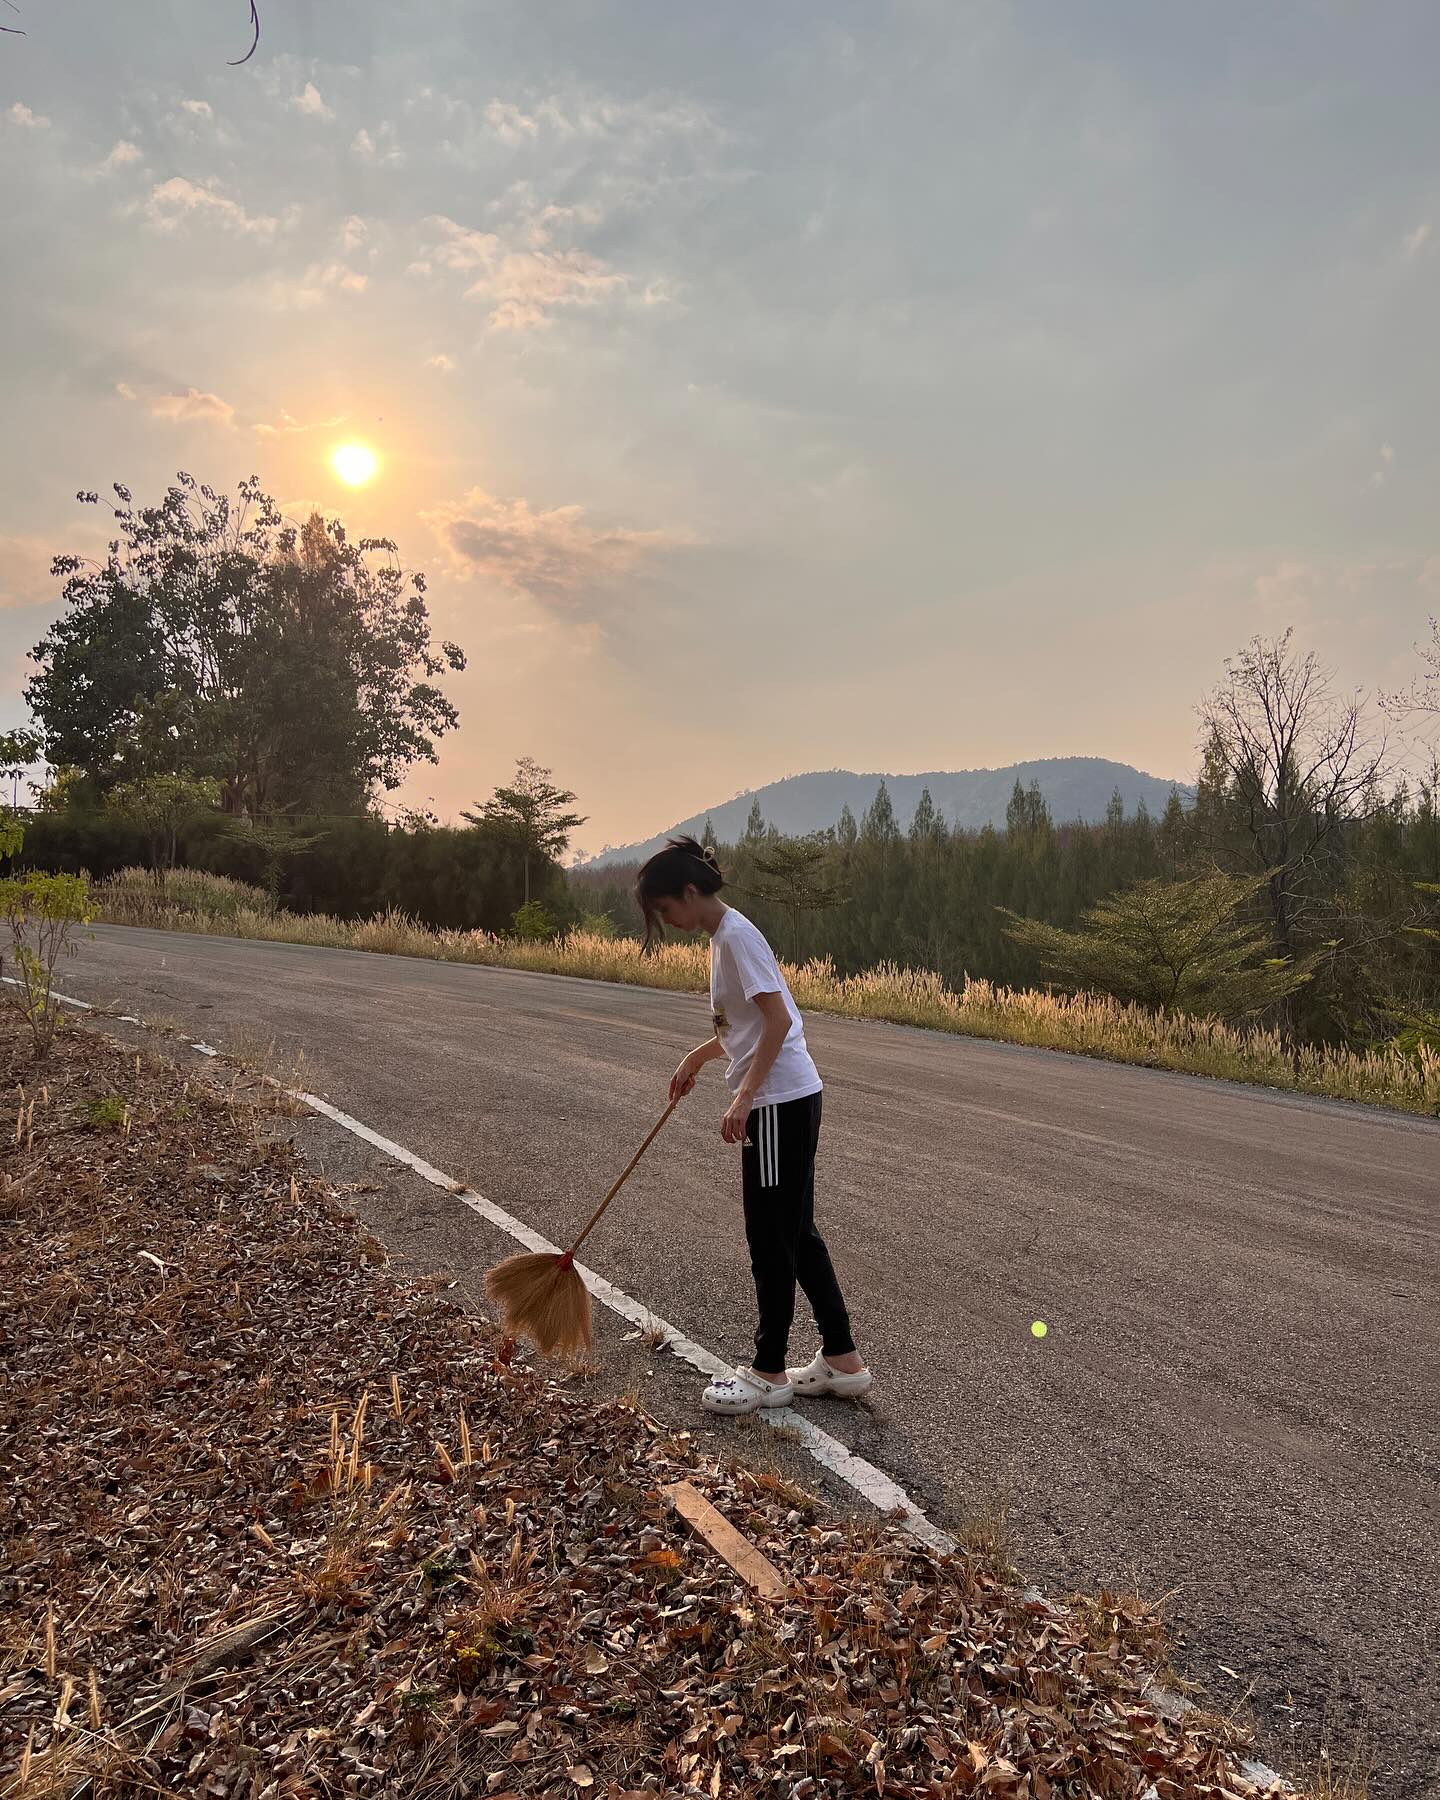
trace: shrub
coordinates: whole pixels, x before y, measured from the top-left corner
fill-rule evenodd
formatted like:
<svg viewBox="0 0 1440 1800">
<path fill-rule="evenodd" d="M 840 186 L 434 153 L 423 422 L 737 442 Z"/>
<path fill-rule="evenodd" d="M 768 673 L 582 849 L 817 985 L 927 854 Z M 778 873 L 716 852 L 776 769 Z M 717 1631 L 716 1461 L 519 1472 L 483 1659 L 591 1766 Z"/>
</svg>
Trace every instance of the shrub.
<svg viewBox="0 0 1440 1800">
<path fill-rule="evenodd" d="M 513 915 L 511 928 L 513 936 L 522 941 L 537 942 L 554 940 L 558 933 L 558 922 L 540 902 L 532 900 L 521 906 Z"/>
<path fill-rule="evenodd" d="M 124 1098 L 116 1096 L 109 1096 L 92 1100 L 87 1107 L 87 1120 L 92 1128 L 103 1131 L 118 1130 L 124 1126 L 129 1110 Z"/>
<path fill-rule="evenodd" d="M 59 1019 L 59 1007 L 53 992 L 54 968 L 62 955 L 74 952 L 73 935 L 76 926 L 88 923 L 92 916 L 88 881 L 80 875 L 34 873 L 0 880 L 0 913 L 9 925 L 16 978 L 15 996 L 32 1034 L 36 1058 L 43 1059 L 50 1051 Z"/>
</svg>

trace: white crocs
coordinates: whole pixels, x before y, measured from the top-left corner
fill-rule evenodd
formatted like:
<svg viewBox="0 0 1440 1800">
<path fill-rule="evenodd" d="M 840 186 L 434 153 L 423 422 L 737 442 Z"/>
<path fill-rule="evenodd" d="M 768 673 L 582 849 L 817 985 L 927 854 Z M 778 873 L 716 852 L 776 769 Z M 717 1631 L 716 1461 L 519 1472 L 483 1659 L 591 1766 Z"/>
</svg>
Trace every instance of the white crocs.
<svg viewBox="0 0 1440 1800">
<path fill-rule="evenodd" d="M 783 1384 L 770 1383 L 750 1370 L 737 1370 L 734 1375 L 718 1378 L 706 1388 L 701 1403 L 707 1411 L 723 1414 L 747 1414 L 759 1410 L 789 1406 L 796 1392 L 788 1380 Z"/>
<path fill-rule="evenodd" d="M 868 1391 L 873 1381 L 873 1374 L 868 1368 L 854 1374 L 846 1374 L 833 1369 L 821 1353 L 804 1369 L 787 1371 L 789 1383 L 795 1394 L 802 1396 L 858 1397 Z"/>
</svg>

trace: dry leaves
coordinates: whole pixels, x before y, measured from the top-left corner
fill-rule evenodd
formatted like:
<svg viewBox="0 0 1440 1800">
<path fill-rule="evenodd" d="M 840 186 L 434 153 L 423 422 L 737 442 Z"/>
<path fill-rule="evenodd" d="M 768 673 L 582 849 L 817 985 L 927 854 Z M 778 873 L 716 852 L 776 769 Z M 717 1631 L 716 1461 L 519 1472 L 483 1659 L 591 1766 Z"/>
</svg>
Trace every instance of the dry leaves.
<svg viewBox="0 0 1440 1800">
<path fill-rule="evenodd" d="M 841 1529 L 783 1483 L 700 1459 L 688 1438 L 623 1405 L 595 1406 L 539 1376 L 429 1284 L 406 1283 L 339 1204 L 226 1093 L 132 1061 L 104 1039 L 74 1033 L 59 1046 L 24 1140 L 8 1147 L 0 1203 L 0 1485 L 11 1502 L 0 1524 L 0 1793 L 26 1796 L 181 1793 L 225 1800 L 307 1800 L 329 1795 L 486 1796 L 876 1796 L 1131 1800 L 1252 1800 L 1230 1743 L 1163 1717 L 1143 1698 L 1156 1643 L 1145 1620 L 1111 1595 L 1062 1611 L 1031 1601 L 973 1559 L 938 1560 L 892 1528 Z M 778 1567 L 791 1589 L 777 1604 L 759 1602 L 669 1507 L 662 1490 L 688 1479 Z M 133 1122 L 129 1137 L 86 1124 L 91 1101 L 121 1096 Z M 0 1040 L 24 1080 L 12 1020 Z"/>
</svg>

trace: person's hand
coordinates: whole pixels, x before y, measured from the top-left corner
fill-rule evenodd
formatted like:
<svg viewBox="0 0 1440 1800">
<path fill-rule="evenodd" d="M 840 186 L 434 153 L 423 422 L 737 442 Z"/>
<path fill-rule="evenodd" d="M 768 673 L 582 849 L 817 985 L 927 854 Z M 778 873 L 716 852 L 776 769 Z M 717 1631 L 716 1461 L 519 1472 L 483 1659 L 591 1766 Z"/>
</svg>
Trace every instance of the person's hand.
<svg viewBox="0 0 1440 1800">
<path fill-rule="evenodd" d="M 671 1078 L 669 1089 L 669 1098 L 672 1102 L 690 1093 L 694 1087 L 700 1070 L 704 1065 L 702 1060 L 697 1060 L 695 1052 L 691 1051 L 683 1058 Z"/>
<path fill-rule="evenodd" d="M 722 1139 L 728 1143 L 742 1143 L 745 1137 L 747 1124 L 753 1105 L 752 1098 L 743 1092 L 734 1098 L 722 1119 L 721 1126 Z"/>
</svg>

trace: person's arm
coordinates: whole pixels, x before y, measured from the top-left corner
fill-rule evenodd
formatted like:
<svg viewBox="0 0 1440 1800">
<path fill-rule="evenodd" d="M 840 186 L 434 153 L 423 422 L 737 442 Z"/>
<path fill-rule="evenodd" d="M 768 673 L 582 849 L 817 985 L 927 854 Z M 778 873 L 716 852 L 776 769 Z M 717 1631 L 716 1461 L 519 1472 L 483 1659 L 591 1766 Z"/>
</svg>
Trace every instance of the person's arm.
<svg viewBox="0 0 1440 1800">
<path fill-rule="evenodd" d="M 772 1067 L 790 1029 L 790 1017 L 781 992 L 759 992 L 752 997 L 764 1020 L 763 1030 L 744 1082 L 722 1120 L 721 1133 L 726 1142 L 743 1141 L 747 1121 L 755 1099 Z"/>
<path fill-rule="evenodd" d="M 672 1076 L 669 1091 L 669 1099 L 673 1101 L 688 1094 L 693 1088 L 700 1072 L 706 1064 L 724 1056 L 725 1052 L 716 1034 L 707 1041 L 686 1054 Z"/>
</svg>

